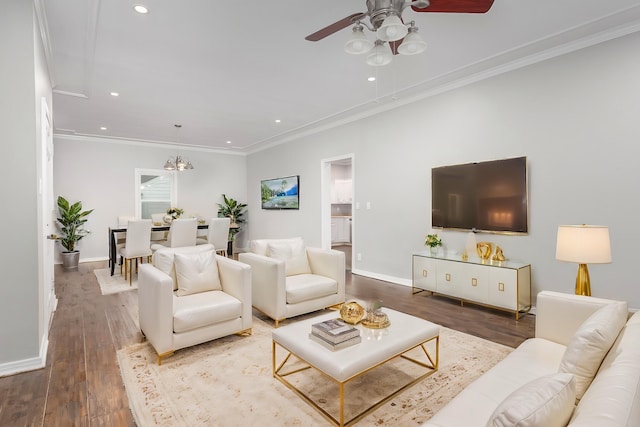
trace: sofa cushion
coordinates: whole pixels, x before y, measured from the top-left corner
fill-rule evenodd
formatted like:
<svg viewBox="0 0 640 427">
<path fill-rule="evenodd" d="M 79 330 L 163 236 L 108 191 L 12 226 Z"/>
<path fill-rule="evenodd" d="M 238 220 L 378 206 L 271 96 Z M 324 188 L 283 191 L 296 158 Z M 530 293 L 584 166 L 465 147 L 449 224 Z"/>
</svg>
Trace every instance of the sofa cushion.
<svg viewBox="0 0 640 427">
<path fill-rule="evenodd" d="M 242 303 L 237 299 L 232 296 L 221 291 L 211 291 L 179 297 L 174 295 L 174 304 L 173 327 L 175 333 L 179 333 L 241 317 L 242 307 Z"/>
<path fill-rule="evenodd" d="M 286 303 L 293 304 L 305 301 L 319 298 L 337 293 L 338 289 L 337 282 L 331 278 L 310 274 L 301 274 L 297 275 L 286 277 Z"/>
<path fill-rule="evenodd" d="M 613 302 L 599 309 L 586 319 L 570 340 L 559 367 L 559 372 L 572 373 L 576 378 L 576 398 L 581 399 L 597 372 L 604 358 L 616 339 L 627 319 L 627 304 L 623 302 Z"/>
<path fill-rule="evenodd" d="M 297 239 L 289 242 L 272 242 L 268 243 L 268 256 L 285 261 L 285 275 L 287 276 L 303 274 L 310 274 L 311 272 L 303 240 L 301 239 Z"/>
<path fill-rule="evenodd" d="M 603 361 L 596 376 L 576 408 L 570 423 L 570 427 L 631 427 L 640 425 L 640 321 L 640 311 L 628 321 Z"/>
<path fill-rule="evenodd" d="M 178 289 L 175 294 L 179 296 L 184 296 L 207 291 L 220 290 L 222 289 L 219 277 L 216 258 L 214 249 L 209 251 L 187 254 L 176 253 L 174 259 L 175 270 Z"/>
<path fill-rule="evenodd" d="M 155 267 L 167 274 L 173 279 L 173 289 L 177 291 L 177 283 L 174 265 L 174 257 L 175 253 L 181 253 L 183 254 L 205 252 L 214 249 L 213 245 L 207 244 L 204 245 L 174 248 L 162 248 L 155 251 L 152 257 L 152 262 Z"/>
<path fill-rule="evenodd" d="M 512 393 L 496 408 L 486 426 L 491 427 L 564 427 L 570 419 L 574 406 L 576 392 L 574 375 L 566 373 L 558 373 L 538 378 L 522 386 Z"/>
<path fill-rule="evenodd" d="M 515 390 L 531 381 L 544 376 L 556 373 L 566 347 L 563 345 L 539 338 L 532 338 L 525 341 L 500 362 L 463 389 L 452 401 L 439 411 L 427 422 L 426 426 L 452 427 L 471 426 L 484 426 L 490 418 L 495 408 Z"/>
</svg>

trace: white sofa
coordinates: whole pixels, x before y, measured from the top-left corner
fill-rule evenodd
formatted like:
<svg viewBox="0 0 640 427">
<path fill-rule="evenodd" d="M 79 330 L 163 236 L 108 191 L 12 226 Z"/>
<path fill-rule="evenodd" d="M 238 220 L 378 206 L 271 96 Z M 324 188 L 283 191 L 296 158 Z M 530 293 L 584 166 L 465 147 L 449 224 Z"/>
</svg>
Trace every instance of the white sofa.
<svg viewBox="0 0 640 427">
<path fill-rule="evenodd" d="M 159 249 L 153 255 L 151 264 L 141 264 L 139 270 L 139 318 L 141 331 L 152 345 L 158 354 L 158 364 L 162 363 L 162 358 L 170 355 L 176 350 L 236 333 L 250 334 L 252 325 L 251 284 L 251 268 L 247 265 L 216 254 L 213 245 L 207 244 L 197 246 Z"/>
<path fill-rule="evenodd" d="M 568 425 L 574 427 L 640 427 L 640 311 L 632 316 L 627 313 L 626 303 L 603 299 L 544 291 L 538 294 L 535 337 L 525 341 L 507 357 L 471 384 L 422 426 L 428 427 L 519 426 L 537 426 L 544 427 Z M 612 304 L 625 308 L 618 326 L 598 309 Z M 591 382 L 582 376 L 591 364 L 595 375 Z M 602 359 L 592 357 L 599 345 L 603 347 Z M 611 336 L 612 346 L 606 347 L 607 335 Z M 572 374 L 557 374 L 560 370 L 570 372 L 573 368 Z M 579 397 L 580 387 L 587 390 Z M 620 310 L 612 307 L 607 311 Z M 564 381 L 561 387 L 555 386 Z"/>
<path fill-rule="evenodd" d="M 260 239 L 251 241 L 251 252 L 239 253 L 238 260 L 251 266 L 252 272 L 252 303 L 255 308 L 275 320 L 275 327 L 282 320 L 343 303 L 345 299 L 345 285 L 346 277 L 344 252 L 334 250 L 306 247 L 302 239 L 297 237 L 288 239 Z"/>
</svg>

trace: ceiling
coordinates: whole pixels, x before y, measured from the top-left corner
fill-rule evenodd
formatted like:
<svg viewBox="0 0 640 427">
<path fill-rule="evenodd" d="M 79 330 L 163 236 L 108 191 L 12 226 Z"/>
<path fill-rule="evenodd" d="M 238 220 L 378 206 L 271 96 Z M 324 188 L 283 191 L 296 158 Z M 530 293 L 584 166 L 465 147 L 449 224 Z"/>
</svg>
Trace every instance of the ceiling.
<svg viewBox="0 0 640 427">
<path fill-rule="evenodd" d="M 356 117 L 370 114 L 469 82 L 640 30 L 640 0 L 497 0 L 487 14 L 416 13 L 408 7 L 402 15 L 405 23 L 414 19 L 429 47 L 424 54 L 410 56 L 396 55 L 391 64 L 380 68 L 367 65 L 364 57 L 346 54 L 342 47 L 352 31 L 349 27 L 317 42 L 306 41 L 304 37 L 350 14 L 366 11 L 365 0 L 249 0 L 237 1 L 199 0 L 36 0 L 36 8 L 45 36 L 45 50 L 54 89 L 53 102 L 55 134 L 61 134 L 144 141 L 247 153 Z M 150 11 L 144 16 L 133 11 L 133 4 L 144 4 Z"/>
</svg>

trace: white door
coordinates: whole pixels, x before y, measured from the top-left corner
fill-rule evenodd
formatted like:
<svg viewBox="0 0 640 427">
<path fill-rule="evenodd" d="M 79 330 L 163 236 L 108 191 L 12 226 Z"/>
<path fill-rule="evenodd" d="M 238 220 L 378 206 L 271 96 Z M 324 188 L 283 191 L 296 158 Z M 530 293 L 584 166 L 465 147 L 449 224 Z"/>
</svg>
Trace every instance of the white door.
<svg viewBox="0 0 640 427">
<path fill-rule="evenodd" d="M 56 233 L 55 227 L 56 211 L 54 207 L 53 186 L 53 155 L 52 122 L 46 98 L 41 99 L 41 137 L 39 150 L 40 164 L 38 180 L 39 212 L 38 222 L 40 240 L 39 258 L 41 289 L 42 289 L 40 310 L 42 314 L 41 336 L 47 336 L 52 317 L 57 305 L 54 283 L 54 249 L 55 240 L 50 239 L 51 235 Z"/>
</svg>

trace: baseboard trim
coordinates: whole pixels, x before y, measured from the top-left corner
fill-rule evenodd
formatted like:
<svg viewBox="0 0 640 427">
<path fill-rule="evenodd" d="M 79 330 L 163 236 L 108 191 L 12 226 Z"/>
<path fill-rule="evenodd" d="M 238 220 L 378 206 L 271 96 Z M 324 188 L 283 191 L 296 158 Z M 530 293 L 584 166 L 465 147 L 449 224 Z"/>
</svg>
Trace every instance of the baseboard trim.
<svg viewBox="0 0 640 427">
<path fill-rule="evenodd" d="M 37 357 L 19 360 L 0 364 L 0 377 L 12 375 L 44 368 L 46 365 L 46 358 L 49 344 L 48 335 L 45 335 L 40 346 L 40 355 Z"/>
<path fill-rule="evenodd" d="M 413 282 L 409 279 L 405 279 L 397 277 L 380 274 L 363 270 L 356 269 L 352 269 L 351 271 L 353 275 L 354 274 L 371 278 L 388 282 L 400 285 L 411 287 Z"/>
</svg>

